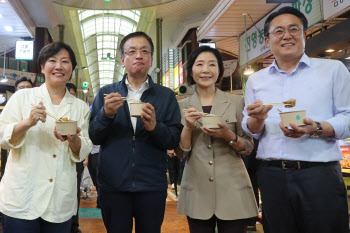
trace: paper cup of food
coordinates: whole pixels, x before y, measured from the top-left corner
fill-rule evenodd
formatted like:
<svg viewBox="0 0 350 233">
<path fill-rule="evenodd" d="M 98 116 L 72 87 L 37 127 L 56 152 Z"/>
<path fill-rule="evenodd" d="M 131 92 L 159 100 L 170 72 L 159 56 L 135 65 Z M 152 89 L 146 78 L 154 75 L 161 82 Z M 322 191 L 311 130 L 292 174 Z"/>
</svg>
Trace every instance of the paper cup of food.
<svg viewBox="0 0 350 233">
<path fill-rule="evenodd" d="M 306 110 L 301 110 L 299 111 L 295 111 L 285 112 L 279 113 L 281 118 L 282 124 L 283 122 L 284 127 L 289 127 L 290 125 L 290 123 L 294 123 L 298 126 L 306 125 L 304 124 L 304 120 L 306 117 Z"/>
<path fill-rule="evenodd" d="M 203 127 L 212 128 L 212 129 L 219 128 L 218 123 L 221 122 L 221 118 L 220 116 L 216 116 L 206 115 L 202 117 L 202 123 Z"/>
<path fill-rule="evenodd" d="M 146 106 L 146 103 L 130 103 L 130 112 L 132 117 L 141 117 L 142 109 L 143 108 Z"/>
<path fill-rule="evenodd" d="M 71 120 L 67 121 L 56 121 L 56 131 L 62 135 L 63 136 L 65 136 L 69 134 L 71 135 L 75 135 L 77 132 L 77 121 Z"/>
</svg>

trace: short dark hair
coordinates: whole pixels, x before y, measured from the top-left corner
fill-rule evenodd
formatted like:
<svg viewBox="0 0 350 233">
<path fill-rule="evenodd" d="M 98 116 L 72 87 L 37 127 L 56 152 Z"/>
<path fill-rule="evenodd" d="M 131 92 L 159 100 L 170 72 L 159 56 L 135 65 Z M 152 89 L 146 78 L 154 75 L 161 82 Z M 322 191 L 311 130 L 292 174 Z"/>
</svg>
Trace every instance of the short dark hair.
<svg viewBox="0 0 350 233">
<path fill-rule="evenodd" d="M 33 85 L 33 84 L 30 78 L 28 78 L 24 76 L 20 78 L 15 82 L 15 88 L 17 91 L 17 88 L 20 83 L 25 81 L 30 83 L 32 87 Z"/>
<path fill-rule="evenodd" d="M 77 64 L 76 58 L 74 53 L 71 47 L 67 44 L 63 42 L 53 42 L 43 47 L 40 51 L 38 58 L 38 62 L 40 67 L 45 65 L 46 61 L 51 57 L 58 53 L 61 49 L 66 49 L 69 54 L 70 59 L 72 63 L 72 71 L 74 70 Z M 70 78 L 71 79 L 72 75 Z"/>
<path fill-rule="evenodd" d="M 291 14 L 299 18 L 301 21 L 303 25 L 303 29 L 305 32 L 308 28 L 308 21 L 304 14 L 298 10 L 292 7 L 288 6 L 281 8 L 278 11 L 274 12 L 271 14 L 269 16 L 266 20 L 264 26 L 264 36 L 267 37 L 269 36 L 270 24 L 273 19 L 281 15 L 286 14 Z"/>
<path fill-rule="evenodd" d="M 200 54 L 204 52 L 209 52 L 213 54 L 216 58 L 218 63 L 219 73 L 216 83 L 219 83 L 222 77 L 223 77 L 224 69 L 222 58 L 220 52 L 216 49 L 212 48 L 208 46 L 201 46 L 192 52 L 189 57 L 184 68 L 186 69 L 187 77 L 187 83 L 188 85 L 192 85 L 195 84 L 192 73 L 192 68 L 195 62 L 195 61 Z"/>
<path fill-rule="evenodd" d="M 66 83 L 66 87 L 68 90 L 69 92 L 71 88 L 72 89 L 76 92 L 74 93 L 77 93 L 77 89 L 76 85 L 75 85 L 72 83 Z"/>
<path fill-rule="evenodd" d="M 129 34 L 124 37 L 120 43 L 120 47 L 119 48 L 121 55 L 122 56 L 124 56 L 124 46 L 127 40 L 132 39 L 130 38 L 140 37 L 144 37 L 148 41 L 151 46 L 151 54 L 153 57 L 154 50 L 154 46 L 151 38 L 145 33 L 141 31 L 137 31 Z"/>
</svg>

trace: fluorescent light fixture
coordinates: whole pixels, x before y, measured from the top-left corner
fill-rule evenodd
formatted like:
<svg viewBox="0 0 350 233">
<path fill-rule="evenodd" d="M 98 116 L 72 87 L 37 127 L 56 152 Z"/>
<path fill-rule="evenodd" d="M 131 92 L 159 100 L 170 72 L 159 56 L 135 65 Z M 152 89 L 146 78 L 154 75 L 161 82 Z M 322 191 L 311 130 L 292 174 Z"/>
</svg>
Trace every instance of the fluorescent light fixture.
<svg viewBox="0 0 350 233">
<path fill-rule="evenodd" d="M 338 52 L 342 52 L 342 50 L 338 50 Z"/>
<path fill-rule="evenodd" d="M 214 42 L 209 42 L 207 43 L 199 43 L 199 47 L 204 46 L 208 46 L 215 49 L 216 47 L 216 43 Z"/>
<path fill-rule="evenodd" d="M 1 0 L 2 3 L 6 3 L 6 0 Z"/>
<path fill-rule="evenodd" d="M 250 64 L 248 67 L 247 66 L 243 73 L 244 75 L 248 76 L 254 73 L 255 72 L 254 69 L 253 70 Z"/>
<path fill-rule="evenodd" d="M 3 76 L 0 81 L 0 82 L 4 83 L 8 81 L 7 77 L 5 76 Z"/>
<path fill-rule="evenodd" d="M 328 49 L 324 51 L 330 53 L 336 51 L 333 49 Z"/>
<path fill-rule="evenodd" d="M 4 26 L 4 29 L 7 31 L 12 32 L 13 30 L 14 29 L 10 26 Z"/>
<path fill-rule="evenodd" d="M 2 14 L 0 14 L 0 18 L 4 17 L 2 15 Z"/>
</svg>

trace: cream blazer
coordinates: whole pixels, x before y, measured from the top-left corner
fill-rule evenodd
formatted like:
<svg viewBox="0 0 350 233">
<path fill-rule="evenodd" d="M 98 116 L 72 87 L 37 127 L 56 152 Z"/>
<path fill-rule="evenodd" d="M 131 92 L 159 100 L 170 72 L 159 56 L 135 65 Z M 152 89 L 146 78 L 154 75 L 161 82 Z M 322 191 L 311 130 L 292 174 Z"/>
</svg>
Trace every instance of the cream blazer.
<svg viewBox="0 0 350 233">
<path fill-rule="evenodd" d="M 185 152 L 179 148 L 176 149 L 177 155 L 181 158 L 188 155 L 182 180 L 177 209 L 178 213 L 186 215 L 192 218 L 205 220 L 210 218 L 215 214 L 219 219 L 226 220 L 244 219 L 257 216 L 258 212 L 256 203 L 250 179 L 240 155 L 236 153 L 228 143 L 222 139 L 216 139 L 209 136 L 200 129 L 201 125 L 201 119 L 197 121 L 192 133 L 192 144 L 190 152 Z M 216 95 L 212 106 L 211 113 L 222 117 L 222 122 L 246 141 L 246 149 L 244 153 L 249 154 L 253 147 L 253 143 L 252 138 L 245 134 L 241 127 L 241 123 L 243 116 L 244 100 L 242 96 L 225 93 L 216 88 Z M 182 116 L 182 124 L 185 125 L 185 122 L 183 109 L 194 107 L 199 111 L 203 110 L 196 92 L 191 96 L 180 101 L 179 103 Z"/>
<path fill-rule="evenodd" d="M 82 161 L 91 151 L 92 145 L 88 135 L 88 130 L 90 110 L 87 104 L 81 100 L 74 97 L 67 91 L 56 111 L 54 109 L 47 89 L 45 83 L 42 86 L 30 89 L 24 89 L 17 92 L 11 97 L 0 116 L 0 144 L 2 148 L 11 149 L 7 163 L 5 172 L 0 184 L 0 211 L 11 217 L 23 219 L 32 220 L 40 217 L 47 221 L 57 223 L 63 222 L 69 220 L 77 211 L 77 185 L 76 162 Z M 29 129 L 24 137 L 15 144 L 9 143 L 14 128 L 18 122 L 29 117 L 32 106 L 32 104 L 37 105 L 41 100 L 47 111 L 59 118 L 64 117 L 78 121 L 78 127 L 82 128 L 80 135 L 81 143 L 81 147 L 79 156 L 72 153 L 67 141 L 62 142 L 54 137 L 55 120 L 48 115 L 44 124 L 40 120 L 37 125 Z"/>
</svg>

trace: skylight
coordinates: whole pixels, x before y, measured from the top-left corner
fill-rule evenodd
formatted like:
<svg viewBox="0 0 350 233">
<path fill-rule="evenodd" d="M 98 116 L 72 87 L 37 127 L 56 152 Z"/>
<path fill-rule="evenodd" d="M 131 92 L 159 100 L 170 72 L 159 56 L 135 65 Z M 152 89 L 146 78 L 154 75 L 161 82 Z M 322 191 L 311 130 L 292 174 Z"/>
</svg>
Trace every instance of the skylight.
<svg viewBox="0 0 350 233">
<path fill-rule="evenodd" d="M 96 94 L 99 88 L 105 85 L 121 80 L 124 70 L 120 64 L 120 60 L 119 45 L 121 40 L 128 34 L 135 31 L 140 18 L 140 11 L 134 10 L 127 10 L 123 11 L 119 10 L 78 10 L 85 52 L 88 64 L 88 68 L 94 94 Z"/>
</svg>

